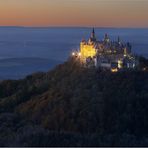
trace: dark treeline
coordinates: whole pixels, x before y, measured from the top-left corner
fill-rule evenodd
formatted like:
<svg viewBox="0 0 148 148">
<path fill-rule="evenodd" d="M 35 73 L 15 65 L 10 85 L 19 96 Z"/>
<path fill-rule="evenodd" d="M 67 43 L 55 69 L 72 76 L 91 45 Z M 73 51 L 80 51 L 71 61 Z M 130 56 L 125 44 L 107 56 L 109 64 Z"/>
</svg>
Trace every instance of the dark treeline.
<svg viewBox="0 0 148 148">
<path fill-rule="evenodd" d="M 28 76 L 24 79 L 20 80 L 7 80 L 0 83 L 0 146 L 148 146 L 148 86 L 148 72 L 139 70 L 114 73 L 107 71 L 96 70 L 95 68 L 87 69 L 81 66 L 77 61 L 71 59 L 63 64 L 59 65 L 54 69 L 46 73 L 39 72 Z M 147 67 L 148 62 L 145 58 L 140 58 L 141 69 Z"/>
</svg>

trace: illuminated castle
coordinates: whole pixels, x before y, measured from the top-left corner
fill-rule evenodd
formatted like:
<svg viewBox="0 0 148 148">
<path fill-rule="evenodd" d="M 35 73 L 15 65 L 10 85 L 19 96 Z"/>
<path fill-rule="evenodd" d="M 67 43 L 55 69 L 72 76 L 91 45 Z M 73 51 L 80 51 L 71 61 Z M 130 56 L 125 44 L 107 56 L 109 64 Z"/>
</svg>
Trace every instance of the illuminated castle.
<svg viewBox="0 0 148 148">
<path fill-rule="evenodd" d="M 119 36 L 117 41 L 111 41 L 108 35 L 106 33 L 103 41 L 98 41 L 96 38 L 94 29 L 94 27 L 90 37 L 88 41 L 87 41 L 83 39 L 80 43 L 80 49 L 78 53 L 73 53 L 73 56 L 77 56 L 85 66 L 89 67 L 93 66 L 98 67 L 105 69 L 111 69 L 111 71 L 118 71 L 119 69 L 128 68 L 135 68 L 137 64 L 137 61 L 135 57 L 132 53 L 131 51 L 131 47 L 130 43 L 123 43 L 121 42 Z"/>
<path fill-rule="evenodd" d="M 97 41 L 96 40 L 95 33 L 94 28 L 91 34 L 91 36 L 88 41 L 87 43 L 85 40 L 82 40 L 80 44 L 80 48 L 81 58 L 83 58 L 83 60 L 84 60 L 89 57 L 94 58 L 92 57 L 96 56 L 97 52 L 97 48 L 96 50 L 95 45 Z"/>
</svg>

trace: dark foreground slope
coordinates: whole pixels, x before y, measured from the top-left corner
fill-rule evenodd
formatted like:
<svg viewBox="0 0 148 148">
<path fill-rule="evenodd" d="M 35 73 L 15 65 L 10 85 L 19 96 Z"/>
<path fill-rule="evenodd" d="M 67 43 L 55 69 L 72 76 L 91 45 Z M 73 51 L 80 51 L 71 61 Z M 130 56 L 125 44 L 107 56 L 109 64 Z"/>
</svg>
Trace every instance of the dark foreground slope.
<svg viewBox="0 0 148 148">
<path fill-rule="evenodd" d="M 129 71 L 116 73 L 112 73 L 108 71 L 98 71 L 94 69 L 87 69 L 83 68 L 76 61 L 70 60 L 67 62 L 58 66 L 53 70 L 46 73 L 37 73 L 29 76 L 24 79 L 16 81 L 8 80 L 0 83 L 0 146 L 148 146 L 148 87 L 148 72 L 136 71 Z"/>
</svg>

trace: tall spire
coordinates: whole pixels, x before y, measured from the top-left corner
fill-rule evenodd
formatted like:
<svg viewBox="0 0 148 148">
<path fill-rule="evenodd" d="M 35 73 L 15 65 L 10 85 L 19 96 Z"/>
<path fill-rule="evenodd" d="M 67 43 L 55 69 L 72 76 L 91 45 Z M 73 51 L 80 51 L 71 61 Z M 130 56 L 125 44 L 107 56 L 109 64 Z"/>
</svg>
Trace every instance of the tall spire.
<svg viewBox="0 0 148 148">
<path fill-rule="evenodd" d="M 122 43 L 121 42 L 119 35 L 118 38 L 118 44 Z"/>
<path fill-rule="evenodd" d="M 93 30 L 92 33 L 95 34 L 94 28 L 93 26 Z"/>
<path fill-rule="evenodd" d="M 91 39 L 92 41 L 96 41 L 95 32 L 94 27 L 91 34 Z"/>
</svg>

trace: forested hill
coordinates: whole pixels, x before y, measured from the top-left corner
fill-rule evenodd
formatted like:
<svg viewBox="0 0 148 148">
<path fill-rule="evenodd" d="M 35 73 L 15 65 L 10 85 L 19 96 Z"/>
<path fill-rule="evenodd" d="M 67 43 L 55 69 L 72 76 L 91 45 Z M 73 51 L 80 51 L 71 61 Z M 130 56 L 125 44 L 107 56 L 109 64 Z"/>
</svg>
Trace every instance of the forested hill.
<svg viewBox="0 0 148 148">
<path fill-rule="evenodd" d="M 148 71 L 127 71 L 115 73 L 111 73 L 110 71 L 103 71 L 92 68 L 90 69 L 84 68 L 77 62 L 71 59 L 63 64 L 59 65 L 54 69 L 46 73 L 36 73 L 28 76 L 24 79 L 20 80 L 7 80 L 0 83 L 0 146 L 148 146 Z M 142 66 L 146 63 L 145 61 Z"/>
</svg>

